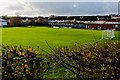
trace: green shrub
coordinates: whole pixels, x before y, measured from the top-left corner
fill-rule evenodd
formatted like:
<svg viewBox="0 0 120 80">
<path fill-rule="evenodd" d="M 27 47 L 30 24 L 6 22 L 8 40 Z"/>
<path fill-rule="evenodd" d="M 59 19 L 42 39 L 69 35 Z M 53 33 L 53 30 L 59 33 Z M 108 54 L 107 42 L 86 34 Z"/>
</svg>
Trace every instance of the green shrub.
<svg viewBox="0 0 120 80">
<path fill-rule="evenodd" d="M 112 42 L 98 43 L 98 42 L 92 45 L 91 44 L 80 46 L 75 44 L 73 47 L 64 47 L 55 49 L 53 54 L 50 55 L 50 58 L 54 60 L 57 64 L 61 65 L 65 68 L 72 72 L 72 73 L 76 75 L 76 79 L 79 80 L 85 80 L 89 79 L 94 80 L 92 79 L 99 80 L 99 79 L 106 80 L 106 79 L 119 80 L 120 78 L 120 43 L 118 42 Z"/>
<path fill-rule="evenodd" d="M 37 53 L 36 51 L 35 51 L 30 47 L 26 49 L 25 49 L 21 47 L 13 46 L 15 47 L 5 46 L 3 44 L 2 51 L 2 80 L 39 80 L 44 78 L 44 75 L 47 70 L 49 66 L 48 63 L 50 62 L 48 62 L 44 59 L 42 55 L 38 57 L 37 56 L 36 52 Z"/>
<path fill-rule="evenodd" d="M 53 68 L 54 67 L 55 67 L 55 71 L 53 72 L 59 72 L 60 73 L 56 73 L 55 75 L 62 79 L 63 77 L 62 75 L 62 78 L 57 75 L 62 74 L 68 76 L 64 78 L 81 80 L 85 80 L 89 79 L 93 80 L 93 79 L 97 80 L 100 79 L 104 80 L 108 79 L 119 80 L 120 78 L 120 74 L 119 76 L 120 70 L 120 43 L 118 42 L 107 42 L 103 43 L 98 42 L 96 43 L 91 45 L 91 44 L 80 45 L 76 43 L 73 47 L 67 47 L 69 46 L 64 47 L 60 47 L 56 49 L 54 49 L 54 53 L 52 54 L 47 54 L 43 55 L 39 53 L 39 55 L 35 54 L 38 52 L 34 51 L 31 47 L 29 47 L 26 49 L 25 49 L 20 46 L 21 47 L 16 46 L 12 47 L 13 46 L 2 46 L 2 80 L 41 80 L 48 77 L 46 76 L 49 75 L 49 78 L 52 79 L 54 78 L 50 75 Z M 63 71 L 61 72 L 58 71 Z M 67 75 L 66 73 L 67 70 Z"/>
</svg>

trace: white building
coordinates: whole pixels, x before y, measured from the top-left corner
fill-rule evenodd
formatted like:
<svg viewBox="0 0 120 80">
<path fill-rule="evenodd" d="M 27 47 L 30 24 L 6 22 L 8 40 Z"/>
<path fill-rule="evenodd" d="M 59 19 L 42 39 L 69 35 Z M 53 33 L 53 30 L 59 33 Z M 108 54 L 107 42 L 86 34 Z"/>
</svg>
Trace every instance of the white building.
<svg viewBox="0 0 120 80">
<path fill-rule="evenodd" d="M 0 27 L 7 26 L 7 20 L 1 19 L 0 17 Z"/>
</svg>

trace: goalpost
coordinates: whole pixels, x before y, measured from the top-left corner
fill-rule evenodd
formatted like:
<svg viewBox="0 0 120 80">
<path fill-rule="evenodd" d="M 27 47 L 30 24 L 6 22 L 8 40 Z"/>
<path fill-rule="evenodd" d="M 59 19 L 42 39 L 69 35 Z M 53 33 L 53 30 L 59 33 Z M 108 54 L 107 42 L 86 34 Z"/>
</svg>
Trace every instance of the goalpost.
<svg viewBox="0 0 120 80">
<path fill-rule="evenodd" d="M 115 37 L 114 32 L 114 30 L 103 30 L 102 33 L 102 39 L 113 39 Z"/>
</svg>

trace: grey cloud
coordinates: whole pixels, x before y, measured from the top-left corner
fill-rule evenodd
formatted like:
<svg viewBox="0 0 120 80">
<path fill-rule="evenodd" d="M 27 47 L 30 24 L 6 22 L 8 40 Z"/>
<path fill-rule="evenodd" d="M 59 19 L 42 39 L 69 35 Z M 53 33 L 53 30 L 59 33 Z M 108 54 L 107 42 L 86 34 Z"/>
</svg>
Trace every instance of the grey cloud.
<svg viewBox="0 0 120 80">
<path fill-rule="evenodd" d="M 70 2 L 32 2 L 31 4 L 35 7 L 42 11 L 47 13 L 48 12 L 52 12 L 50 13 L 55 12 L 53 13 L 64 15 L 64 14 L 67 15 L 65 14 L 75 15 L 88 14 L 92 15 L 90 14 L 103 14 L 110 13 L 114 13 L 116 12 L 117 14 L 118 6 L 117 2 L 80 2 L 76 3 Z M 74 4 L 76 4 L 76 7 L 73 7 Z"/>
<path fill-rule="evenodd" d="M 30 16 L 35 15 L 48 15 L 48 16 L 53 14 L 54 16 L 54 14 L 59 15 L 87 15 L 102 14 L 108 14 L 117 13 L 118 11 L 118 3 L 116 2 L 76 2 L 78 3 L 74 2 L 28 2 L 24 3 L 26 2 L 20 3 L 22 2 L 17 2 L 17 3 L 10 5 L 9 4 L 6 8 L 7 13 L 8 12 L 7 14 L 9 15 L 10 13 L 13 14 L 17 12 L 20 12 L 20 15 L 25 15 L 29 16 L 30 14 Z M 75 7 L 73 6 L 76 5 Z"/>
<path fill-rule="evenodd" d="M 6 9 L 14 11 L 19 10 L 17 11 L 24 10 L 24 5 L 20 4 L 21 3 L 17 3 L 6 7 Z"/>
<path fill-rule="evenodd" d="M 51 13 L 57 13 L 55 14 L 60 13 L 58 14 L 62 13 L 71 12 L 71 9 L 68 9 L 72 6 L 70 2 L 70 4 L 67 2 L 68 3 L 64 2 L 60 3 L 62 2 L 57 3 L 59 2 L 38 2 L 36 3 L 34 2 L 30 4 L 32 4 L 32 5 L 40 10 L 42 10 L 42 12 L 45 12 L 48 13 L 46 12 Z M 67 5 L 66 6 L 66 4 L 67 4 Z"/>
</svg>

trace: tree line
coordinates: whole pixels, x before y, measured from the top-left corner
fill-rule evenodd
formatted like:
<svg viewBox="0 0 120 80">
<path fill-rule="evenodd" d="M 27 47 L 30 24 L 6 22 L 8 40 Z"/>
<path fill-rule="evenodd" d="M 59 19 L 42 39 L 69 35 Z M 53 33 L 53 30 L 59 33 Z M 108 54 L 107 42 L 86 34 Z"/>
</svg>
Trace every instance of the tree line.
<svg viewBox="0 0 120 80">
<path fill-rule="evenodd" d="M 11 27 L 20 26 L 48 26 L 48 19 L 44 17 L 38 16 L 40 17 L 24 17 L 16 16 L 12 17 L 2 16 L 3 19 L 7 20 L 8 25 L 6 25 Z"/>
</svg>

